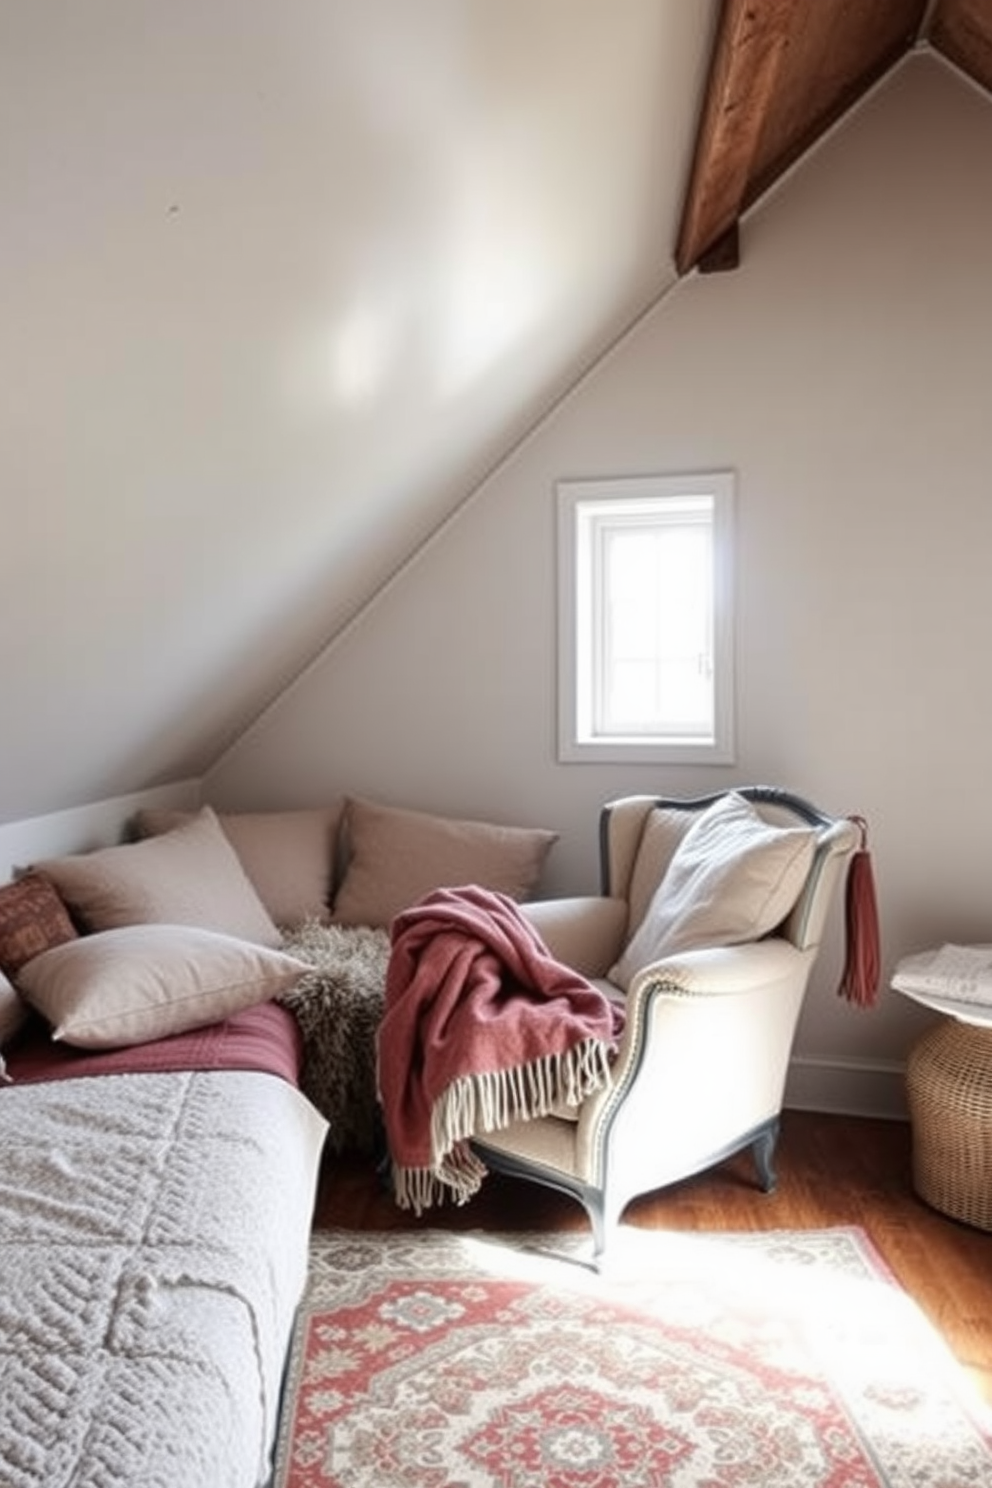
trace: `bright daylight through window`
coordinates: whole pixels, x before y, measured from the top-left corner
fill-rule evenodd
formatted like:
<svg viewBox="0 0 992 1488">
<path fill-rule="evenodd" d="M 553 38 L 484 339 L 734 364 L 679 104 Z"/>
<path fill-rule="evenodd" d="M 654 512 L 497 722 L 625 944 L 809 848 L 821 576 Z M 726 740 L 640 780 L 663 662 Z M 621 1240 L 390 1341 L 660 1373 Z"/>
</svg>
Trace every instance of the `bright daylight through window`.
<svg viewBox="0 0 992 1488">
<path fill-rule="evenodd" d="M 563 761 L 729 763 L 733 758 L 733 648 L 731 558 L 734 481 L 731 472 L 558 483 L 559 630 L 559 756 Z"/>
</svg>

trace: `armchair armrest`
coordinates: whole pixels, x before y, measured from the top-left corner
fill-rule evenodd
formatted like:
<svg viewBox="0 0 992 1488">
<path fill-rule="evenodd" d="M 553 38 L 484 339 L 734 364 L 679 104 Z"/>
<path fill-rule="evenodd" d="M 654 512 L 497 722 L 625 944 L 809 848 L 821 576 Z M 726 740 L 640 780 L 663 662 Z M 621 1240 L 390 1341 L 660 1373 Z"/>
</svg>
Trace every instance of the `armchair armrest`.
<svg viewBox="0 0 992 1488">
<path fill-rule="evenodd" d="M 526 902 L 520 908 L 542 938 L 553 956 L 587 978 L 604 978 L 619 956 L 627 926 L 628 906 L 626 900 L 602 896 L 579 896 Z"/>
<path fill-rule="evenodd" d="M 582 1119 L 596 1119 L 599 1111 L 632 1083 L 647 1058 L 655 1076 L 671 1056 L 680 1061 L 689 1045 L 683 1039 L 720 1037 L 740 1016 L 748 1022 L 753 1015 L 767 1039 L 769 1025 L 785 1027 L 795 1022 L 812 954 L 800 951 L 784 938 L 777 938 L 727 947 L 701 949 L 666 958 L 642 969 L 633 980 L 625 999 L 626 1021 L 612 1072 L 611 1090 L 597 1092 L 585 1102 Z M 741 1011 L 726 1015 L 727 1004 L 736 1004 Z"/>
<path fill-rule="evenodd" d="M 722 996 L 744 993 L 793 976 L 797 966 L 805 966 L 807 956 L 784 938 L 774 937 L 755 942 L 688 951 L 659 960 L 642 968 L 631 981 L 626 1000 L 628 1019 L 638 1015 L 638 1009 L 652 991 L 664 997 L 684 998 Z"/>
<path fill-rule="evenodd" d="M 692 1171 L 691 1152 L 716 1152 L 736 1133 L 748 1133 L 780 1109 L 791 1044 L 815 950 L 801 951 L 785 938 L 775 937 L 764 941 L 688 952 L 659 961 L 639 972 L 626 996 L 626 1021 L 608 1087 L 595 1092 L 581 1104 L 576 1131 L 576 1169 L 591 1183 L 602 1168 L 604 1145 L 610 1132 L 613 1163 L 639 1167 L 637 1132 L 664 1132 L 666 1157 L 674 1174 Z M 652 1177 L 660 1186 L 663 1174 Z"/>
</svg>

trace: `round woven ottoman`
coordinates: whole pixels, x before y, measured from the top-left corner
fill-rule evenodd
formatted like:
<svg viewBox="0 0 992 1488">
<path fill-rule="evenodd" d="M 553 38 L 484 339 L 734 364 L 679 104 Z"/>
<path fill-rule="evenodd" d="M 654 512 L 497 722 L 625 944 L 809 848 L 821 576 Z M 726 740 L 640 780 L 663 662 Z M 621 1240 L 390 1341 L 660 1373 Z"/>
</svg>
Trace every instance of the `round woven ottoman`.
<svg viewBox="0 0 992 1488">
<path fill-rule="evenodd" d="M 933 1207 L 954 1218 L 985 1230 L 992 1230 L 992 1029 L 947 1019 L 923 1035 L 910 1051 L 906 1072 L 907 1094 L 913 1133 L 913 1180 L 916 1193 Z"/>
</svg>

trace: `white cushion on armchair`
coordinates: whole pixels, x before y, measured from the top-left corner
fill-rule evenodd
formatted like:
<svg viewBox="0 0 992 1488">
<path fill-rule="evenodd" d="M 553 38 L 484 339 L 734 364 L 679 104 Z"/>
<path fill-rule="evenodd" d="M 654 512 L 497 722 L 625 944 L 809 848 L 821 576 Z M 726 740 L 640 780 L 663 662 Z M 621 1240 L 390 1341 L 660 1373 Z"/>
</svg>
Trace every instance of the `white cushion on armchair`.
<svg viewBox="0 0 992 1488">
<path fill-rule="evenodd" d="M 793 908 L 808 877 L 818 834 L 809 826 L 779 826 L 764 820 L 753 805 L 736 791 L 719 797 L 693 821 L 685 832 L 619 960 L 609 971 L 610 979 L 626 989 L 634 975 L 644 967 L 679 952 L 697 948 L 741 944 L 759 940 L 779 926 Z M 644 847 L 634 865 L 635 880 Z"/>
</svg>

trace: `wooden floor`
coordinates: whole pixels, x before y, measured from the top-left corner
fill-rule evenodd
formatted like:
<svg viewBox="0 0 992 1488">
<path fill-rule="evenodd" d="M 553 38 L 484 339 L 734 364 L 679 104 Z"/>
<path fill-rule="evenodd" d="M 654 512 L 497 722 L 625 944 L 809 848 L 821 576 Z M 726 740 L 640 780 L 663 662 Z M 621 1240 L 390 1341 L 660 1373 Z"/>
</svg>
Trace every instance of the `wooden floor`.
<svg viewBox="0 0 992 1488">
<path fill-rule="evenodd" d="M 649 1228 L 708 1231 L 820 1228 L 833 1225 L 858 1225 L 865 1230 L 895 1276 L 939 1328 L 988 1401 L 992 1404 L 992 1234 L 958 1223 L 930 1209 L 913 1194 L 911 1178 L 911 1134 L 906 1123 L 786 1112 L 777 1154 L 778 1189 L 770 1196 L 757 1190 L 749 1157 L 743 1154 L 712 1171 L 628 1206 L 625 1222 Z M 320 1227 L 375 1230 L 429 1226 L 448 1229 L 559 1230 L 588 1228 L 584 1213 L 575 1202 L 534 1185 L 490 1174 L 478 1195 L 464 1207 L 444 1206 L 420 1220 L 396 1207 L 367 1159 L 330 1156 L 324 1163 L 315 1222 Z"/>
</svg>

